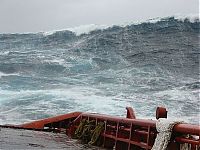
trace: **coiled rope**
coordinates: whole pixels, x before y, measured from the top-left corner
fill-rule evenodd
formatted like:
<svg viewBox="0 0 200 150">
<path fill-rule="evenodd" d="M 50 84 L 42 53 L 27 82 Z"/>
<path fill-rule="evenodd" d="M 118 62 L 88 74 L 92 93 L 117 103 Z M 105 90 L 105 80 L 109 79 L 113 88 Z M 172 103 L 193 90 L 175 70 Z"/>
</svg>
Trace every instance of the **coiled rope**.
<svg viewBox="0 0 200 150">
<path fill-rule="evenodd" d="M 87 143 L 91 145 L 95 145 L 96 144 L 100 145 L 100 141 L 99 141 L 101 133 L 104 129 L 104 122 L 99 122 L 95 127 L 95 122 L 96 122 L 95 120 L 89 121 L 85 119 L 84 119 L 82 120 L 81 120 L 79 125 L 75 132 L 75 136 L 74 137 L 82 140 L 83 143 Z"/>
<path fill-rule="evenodd" d="M 94 128 L 93 132 L 90 142 L 87 144 L 94 145 L 97 143 L 98 143 L 98 141 L 100 137 L 101 133 L 104 129 L 104 123 L 103 122 L 99 122 L 95 129 Z"/>
</svg>

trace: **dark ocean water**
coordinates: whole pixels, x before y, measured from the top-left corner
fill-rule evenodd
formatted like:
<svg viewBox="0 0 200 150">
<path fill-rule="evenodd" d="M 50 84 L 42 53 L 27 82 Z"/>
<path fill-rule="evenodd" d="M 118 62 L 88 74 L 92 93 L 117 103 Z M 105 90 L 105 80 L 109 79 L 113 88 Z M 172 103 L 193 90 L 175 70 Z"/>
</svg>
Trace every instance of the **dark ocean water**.
<svg viewBox="0 0 200 150">
<path fill-rule="evenodd" d="M 125 107 L 130 106 L 134 108 L 138 117 L 143 118 L 155 118 L 155 110 L 157 106 L 163 106 L 167 108 L 169 118 L 180 118 L 186 122 L 199 123 L 200 106 L 199 99 L 200 82 L 199 81 L 199 35 L 200 24 L 198 20 L 191 22 L 187 19 L 181 21 L 172 17 L 163 19 L 154 23 L 145 23 L 129 25 L 123 27 L 115 26 L 102 30 L 97 30 L 93 31 L 88 34 L 77 35 L 70 31 L 58 31 L 47 35 L 43 33 L 15 34 L 0 34 L 0 124 L 11 123 L 20 123 L 74 111 L 85 111 L 102 113 L 121 116 L 125 116 Z"/>
</svg>

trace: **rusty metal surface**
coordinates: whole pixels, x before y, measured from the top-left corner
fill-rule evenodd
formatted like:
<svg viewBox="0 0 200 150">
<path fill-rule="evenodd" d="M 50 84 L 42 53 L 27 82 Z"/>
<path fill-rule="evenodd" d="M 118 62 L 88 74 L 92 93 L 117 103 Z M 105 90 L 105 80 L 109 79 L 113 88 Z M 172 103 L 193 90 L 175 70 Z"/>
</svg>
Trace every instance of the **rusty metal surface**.
<svg viewBox="0 0 200 150">
<path fill-rule="evenodd" d="M 59 133 L 59 134 L 54 133 L 50 132 L 34 131 L 30 130 L 16 129 L 4 128 L 0 128 L 0 149 L 3 150 L 16 150 L 39 149 L 37 150 L 46 149 L 50 149 L 55 150 L 59 149 L 76 150 L 85 150 L 83 149 L 92 150 L 100 150 L 100 148 L 90 146 L 81 144 L 79 141 L 75 140 L 74 140 L 70 138 L 64 134 Z M 104 149 L 102 148 L 101 148 L 102 150 Z"/>
</svg>

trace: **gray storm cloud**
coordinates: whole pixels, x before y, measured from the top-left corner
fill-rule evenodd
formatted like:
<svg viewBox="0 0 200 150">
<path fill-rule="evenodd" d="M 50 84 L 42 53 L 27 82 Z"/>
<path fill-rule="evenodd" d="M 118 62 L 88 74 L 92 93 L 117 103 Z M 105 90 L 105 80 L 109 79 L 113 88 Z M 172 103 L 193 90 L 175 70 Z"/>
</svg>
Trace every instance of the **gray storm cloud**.
<svg viewBox="0 0 200 150">
<path fill-rule="evenodd" d="M 71 27 L 83 25 L 88 24 L 116 24 L 124 22 L 146 20 L 152 18 L 159 17 L 163 17 L 175 15 L 179 14 L 183 15 L 192 14 L 198 14 L 198 0 L 0 0 L 0 33 L 15 32 L 31 32 L 46 31 L 63 29 Z"/>
</svg>

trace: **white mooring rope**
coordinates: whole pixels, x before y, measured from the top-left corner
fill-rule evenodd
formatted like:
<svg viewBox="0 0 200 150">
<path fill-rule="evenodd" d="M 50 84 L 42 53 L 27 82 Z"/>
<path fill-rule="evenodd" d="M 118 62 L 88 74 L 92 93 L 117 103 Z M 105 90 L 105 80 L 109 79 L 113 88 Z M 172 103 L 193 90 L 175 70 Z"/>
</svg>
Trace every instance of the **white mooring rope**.
<svg viewBox="0 0 200 150">
<path fill-rule="evenodd" d="M 168 143 L 170 142 L 171 134 L 172 134 L 172 130 L 174 126 L 175 125 L 180 123 L 184 123 L 181 121 L 174 121 L 163 118 L 160 118 L 156 123 L 156 128 L 158 132 L 157 136 L 155 140 L 155 142 L 152 148 L 152 150 L 167 150 Z M 184 148 L 183 150 L 185 150 Z"/>
</svg>

